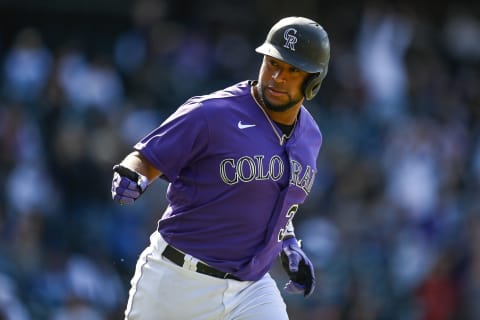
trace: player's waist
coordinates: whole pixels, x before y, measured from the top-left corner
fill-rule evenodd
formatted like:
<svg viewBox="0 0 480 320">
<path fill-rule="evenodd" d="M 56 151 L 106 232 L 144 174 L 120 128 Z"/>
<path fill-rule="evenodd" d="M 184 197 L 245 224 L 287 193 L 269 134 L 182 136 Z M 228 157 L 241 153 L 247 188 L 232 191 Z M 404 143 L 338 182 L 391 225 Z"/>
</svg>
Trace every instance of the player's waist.
<svg viewBox="0 0 480 320">
<path fill-rule="evenodd" d="M 242 280 L 229 273 L 218 270 L 201 261 L 190 255 L 186 254 L 172 246 L 167 244 L 165 248 L 162 253 L 163 256 L 180 267 L 203 274 L 223 279 L 230 279 L 240 281 Z"/>
<path fill-rule="evenodd" d="M 178 231 L 175 227 L 170 224 L 163 224 L 159 226 L 158 231 L 168 243 L 170 245 L 182 252 L 187 253 L 207 265 L 221 271 L 230 273 L 245 281 L 254 281 L 260 279 L 267 271 L 278 254 L 276 247 L 278 244 L 275 237 L 274 243 L 263 243 L 259 244 L 257 239 L 266 237 L 262 234 L 256 234 L 257 229 L 250 229 L 250 232 L 242 233 L 243 237 L 240 239 L 237 234 L 232 233 L 228 234 L 223 230 L 208 228 L 209 232 L 197 232 L 183 233 Z M 270 252 L 263 255 L 264 251 Z"/>
</svg>

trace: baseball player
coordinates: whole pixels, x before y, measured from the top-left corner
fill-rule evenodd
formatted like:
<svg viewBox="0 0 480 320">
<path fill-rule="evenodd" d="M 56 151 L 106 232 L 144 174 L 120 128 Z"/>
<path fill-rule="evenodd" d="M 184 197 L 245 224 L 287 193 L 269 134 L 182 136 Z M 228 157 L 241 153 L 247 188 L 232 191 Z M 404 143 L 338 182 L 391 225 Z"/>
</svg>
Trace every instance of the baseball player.
<svg viewBox="0 0 480 320">
<path fill-rule="evenodd" d="M 190 98 L 159 126 L 134 145 L 134 150 L 113 168 L 112 198 L 121 204 L 133 204 L 156 178 L 165 179 L 169 184 L 166 195 L 169 203 L 150 238 L 150 244 L 140 255 L 132 281 L 124 319 L 158 320 L 195 319 L 288 319 L 285 303 L 269 271 L 276 258 L 280 258 L 290 280 L 283 289 L 290 293 L 300 293 L 307 297 L 312 294 L 315 287 L 314 267 L 295 237 L 292 220 L 311 190 L 316 172 L 316 161 L 322 141 L 321 132 L 303 103 L 316 95 L 327 72 L 330 54 L 329 36 L 318 23 L 303 17 L 287 17 L 278 21 L 270 30 L 264 43 L 255 50 L 264 56 L 257 80 L 244 81 L 210 94 Z"/>
</svg>

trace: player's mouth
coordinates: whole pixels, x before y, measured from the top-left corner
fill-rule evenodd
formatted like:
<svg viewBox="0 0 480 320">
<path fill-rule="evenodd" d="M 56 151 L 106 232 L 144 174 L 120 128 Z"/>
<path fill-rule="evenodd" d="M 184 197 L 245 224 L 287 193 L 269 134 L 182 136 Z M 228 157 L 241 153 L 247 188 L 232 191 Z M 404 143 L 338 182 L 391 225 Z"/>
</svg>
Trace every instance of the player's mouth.
<svg viewBox="0 0 480 320">
<path fill-rule="evenodd" d="M 271 87 L 267 87 L 267 90 L 266 90 L 269 94 L 270 95 L 274 97 L 280 97 L 287 96 L 288 94 L 288 92 L 283 90 L 281 90 L 277 88 Z"/>
</svg>

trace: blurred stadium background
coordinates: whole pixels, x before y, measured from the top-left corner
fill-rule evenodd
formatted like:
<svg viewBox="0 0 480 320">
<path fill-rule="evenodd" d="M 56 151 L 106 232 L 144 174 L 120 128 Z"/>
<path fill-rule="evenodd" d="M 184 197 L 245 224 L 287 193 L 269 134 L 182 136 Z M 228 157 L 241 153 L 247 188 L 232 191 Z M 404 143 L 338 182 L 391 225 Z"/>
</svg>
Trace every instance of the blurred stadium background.
<svg viewBox="0 0 480 320">
<path fill-rule="evenodd" d="M 189 96 L 205 93 L 257 75 L 261 58 L 252 50 L 263 41 L 268 28 L 282 16 L 304 15 L 319 21 L 329 33 L 332 51 L 330 71 L 318 97 L 307 104 L 325 135 L 318 163 L 319 173 L 311 197 L 296 218 L 297 232 L 316 264 L 318 283 L 316 293 L 309 299 L 285 295 L 292 320 L 425 320 L 480 319 L 480 211 L 479 194 L 480 164 L 480 5 L 468 2 L 358 1 L 270 0 L 266 1 L 110 0 L 0 0 L 0 320 L 52 319 L 57 320 L 121 320 L 130 279 L 136 260 L 163 209 L 165 184 L 157 183 L 135 206 L 121 207 L 110 201 L 111 167 L 129 151 L 133 143 L 157 125 Z M 281 287 L 286 278 L 277 264 L 272 272 Z"/>
</svg>

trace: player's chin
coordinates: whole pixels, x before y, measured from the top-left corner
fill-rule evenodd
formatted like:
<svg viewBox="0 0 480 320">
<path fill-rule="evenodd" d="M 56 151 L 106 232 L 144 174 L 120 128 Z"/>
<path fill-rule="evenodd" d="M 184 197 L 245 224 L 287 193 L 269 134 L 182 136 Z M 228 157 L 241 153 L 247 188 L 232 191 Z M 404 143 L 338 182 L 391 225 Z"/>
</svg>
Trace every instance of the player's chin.
<svg viewBox="0 0 480 320">
<path fill-rule="evenodd" d="M 271 95 L 267 93 L 264 98 L 268 103 L 270 105 L 270 109 L 283 109 L 284 105 L 289 105 L 291 101 L 290 97 L 286 94 L 276 95 Z"/>
<path fill-rule="evenodd" d="M 290 109 L 292 106 L 292 104 L 275 104 L 269 103 L 267 104 L 266 105 L 267 109 L 274 112 L 283 112 Z"/>
</svg>

